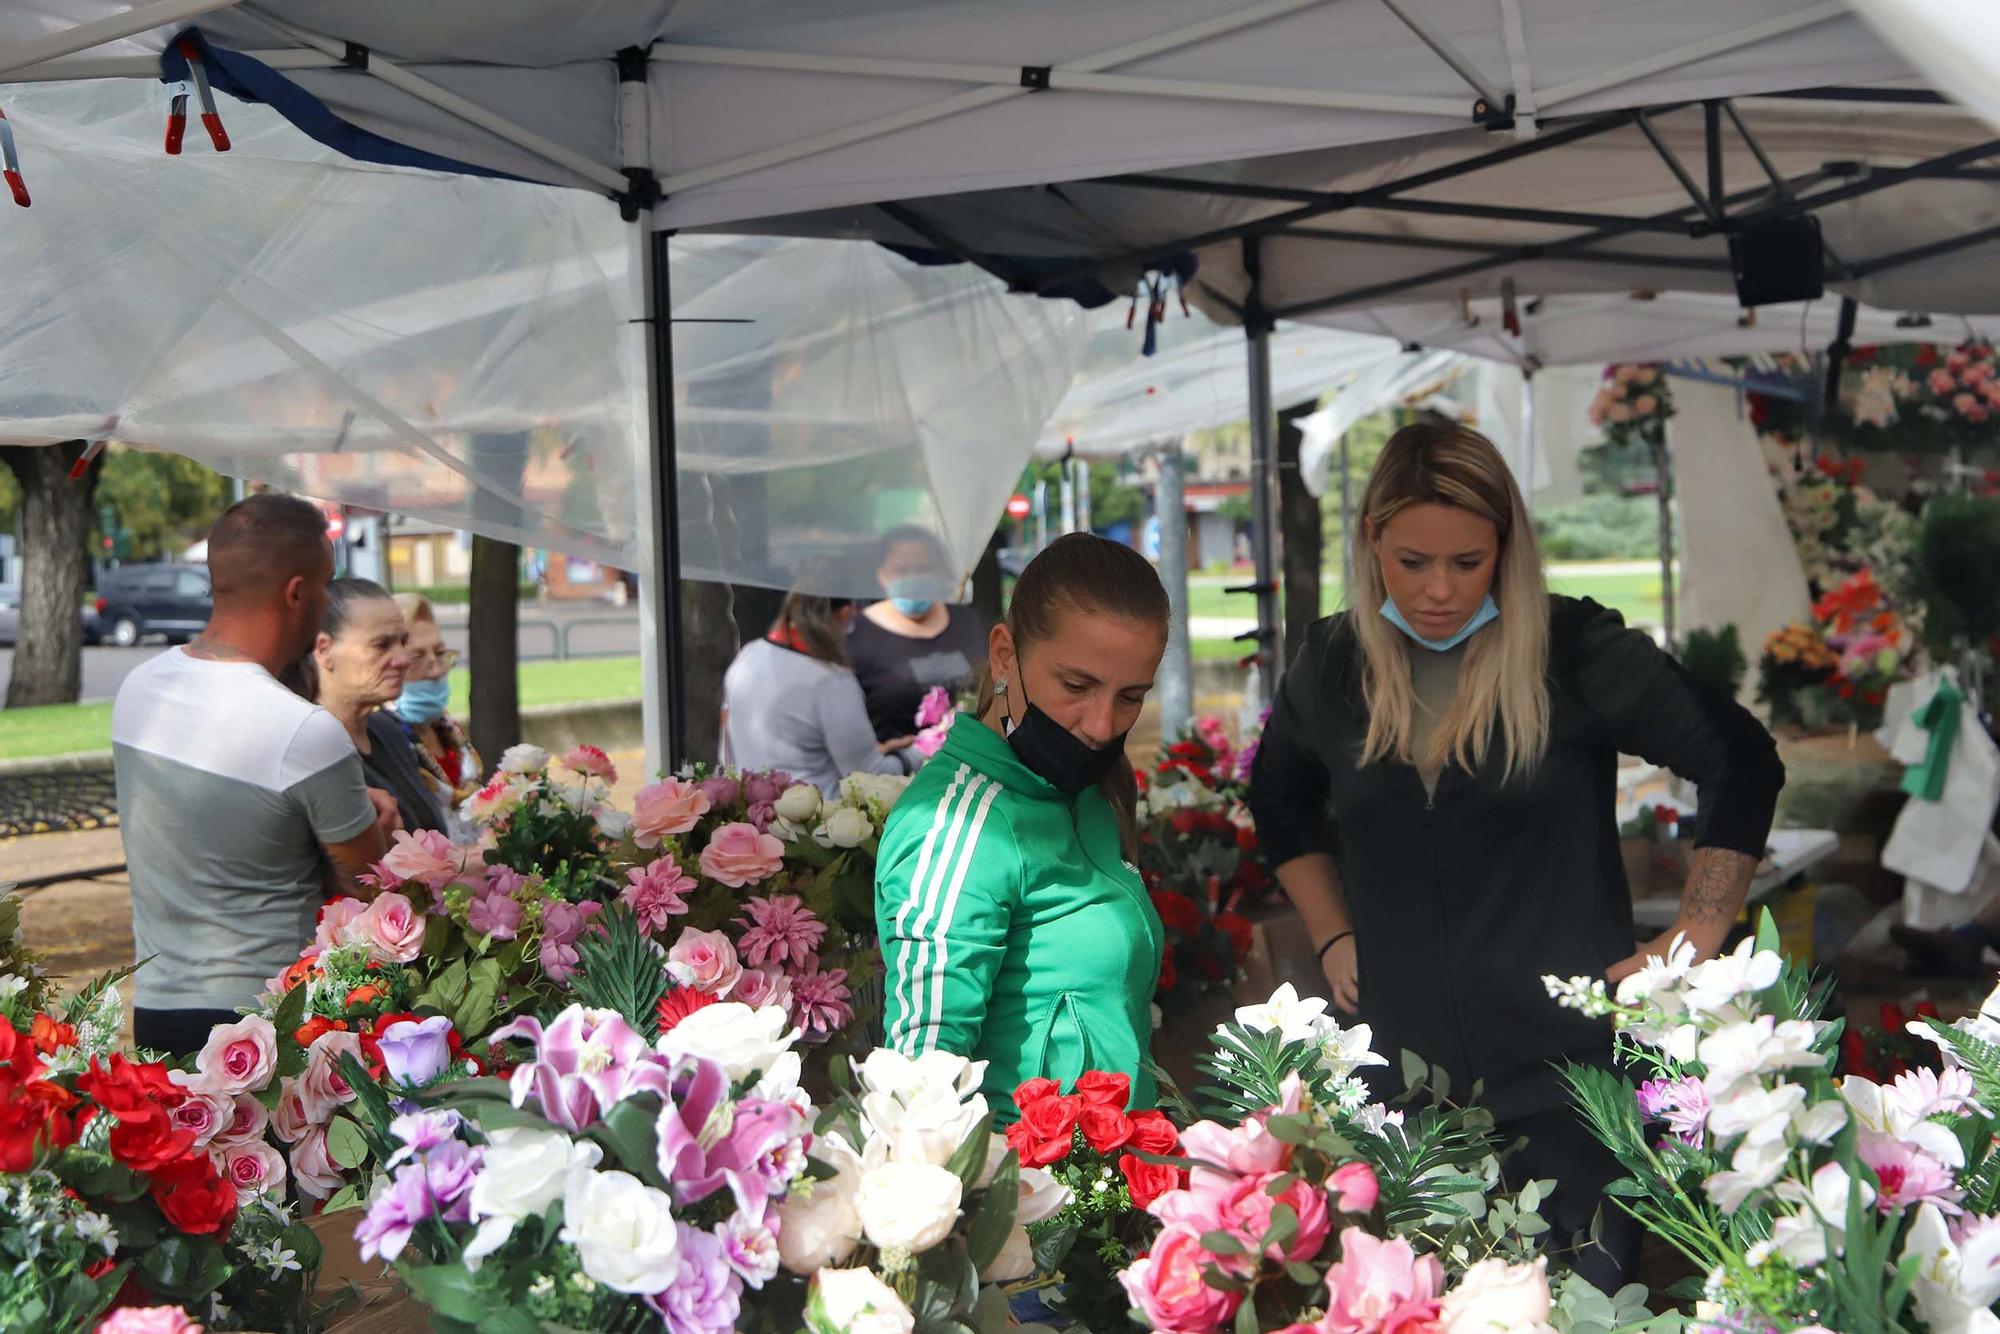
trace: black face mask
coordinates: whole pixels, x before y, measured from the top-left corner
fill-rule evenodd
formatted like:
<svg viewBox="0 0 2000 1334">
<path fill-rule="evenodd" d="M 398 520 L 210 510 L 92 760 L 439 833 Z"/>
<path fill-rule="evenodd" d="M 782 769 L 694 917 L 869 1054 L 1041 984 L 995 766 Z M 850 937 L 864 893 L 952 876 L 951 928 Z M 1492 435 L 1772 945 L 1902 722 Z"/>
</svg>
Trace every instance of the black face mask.
<svg viewBox="0 0 2000 1334">
<path fill-rule="evenodd" d="M 1008 717 L 1004 695 L 1002 703 L 1002 717 L 1009 745 L 1023 764 L 1071 800 L 1099 781 L 1123 752 L 1126 734 L 1121 734 L 1099 749 L 1090 746 L 1057 723 L 1027 699 L 1023 689 L 1024 714 L 1018 725 Z"/>
</svg>

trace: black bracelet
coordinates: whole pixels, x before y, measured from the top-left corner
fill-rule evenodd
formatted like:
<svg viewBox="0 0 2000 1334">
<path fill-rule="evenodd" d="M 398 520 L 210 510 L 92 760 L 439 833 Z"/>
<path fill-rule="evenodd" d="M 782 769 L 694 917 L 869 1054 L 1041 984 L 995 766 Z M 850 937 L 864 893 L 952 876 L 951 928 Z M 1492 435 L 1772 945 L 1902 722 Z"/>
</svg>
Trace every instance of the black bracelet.
<svg viewBox="0 0 2000 1334">
<path fill-rule="evenodd" d="M 1322 962 L 1327 951 L 1342 940 L 1353 936 L 1354 932 L 1350 929 L 1337 934 L 1320 946 L 1317 952 L 1318 957 Z"/>
</svg>

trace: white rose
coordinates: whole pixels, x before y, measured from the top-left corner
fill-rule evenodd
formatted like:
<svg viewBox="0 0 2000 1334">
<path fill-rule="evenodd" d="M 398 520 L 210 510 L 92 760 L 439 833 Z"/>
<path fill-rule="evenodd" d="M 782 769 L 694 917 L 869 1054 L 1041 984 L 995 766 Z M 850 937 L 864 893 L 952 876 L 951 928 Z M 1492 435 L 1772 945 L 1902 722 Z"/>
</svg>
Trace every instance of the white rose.
<svg viewBox="0 0 2000 1334">
<path fill-rule="evenodd" d="M 879 1249 L 901 1251 L 914 1255 L 933 1247 L 948 1237 L 958 1221 L 963 1189 L 960 1178 L 947 1168 L 926 1162 L 890 1162 L 864 1172 L 855 1201 L 865 1237 Z"/>
<path fill-rule="evenodd" d="M 841 789 L 844 799 L 859 805 L 874 805 L 886 810 L 894 806 L 910 782 L 909 775 L 890 775 L 855 773 L 842 778 Z"/>
<path fill-rule="evenodd" d="M 620 841 L 628 834 L 632 826 L 632 816 L 607 804 L 600 803 L 593 812 L 597 826 L 604 837 L 613 841 Z"/>
<path fill-rule="evenodd" d="M 1550 1334 L 1550 1295 L 1546 1277 L 1546 1258 L 1539 1258 L 1531 1264 L 1510 1265 L 1499 1259 L 1482 1260 L 1467 1270 L 1457 1287 L 1444 1295 L 1437 1323 L 1443 1334 Z"/>
<path fill-rule="evenodd" d="M 962 1102 L 955 1088 L 932 1086 L 910 1093 L 903 1100 L 886 1093 L 871 1092 L 863 1096 L 862 1109 L 872 1134 L 886 1143 L 893 1159 L 902 1162 L 922 1162 L 944 1167 L 968 1137 L 985 1126 L 989 1109 L 983 1096 L 975 1095 L 970 1102 Z"/>
<path fill-rule="evenodd" d="M 854 1203 L 861 1172 L 861 1162 L 837 1131 L 815 1142 L 812 1156 L 837 1169 L 835 1178 L 813 1181 L 808 1192 L 797 1182 L 777 1208 L 779 1223 L 777 1230 L 780 1261 L 788 1272 L 806 1276 L 828 1265 L 846 1261 L 859 1244 L 862 1226 Z"/>
<path fill-rule="evenodd" d="M 500 773 L 529 775 L 542 773 L 547 769 L 550 759 L 549 751 L 525 742 L 508 748 L 501 756 L 498 767 Z"/>
<path fill-rule="evenodd" d="M 813 1289 L 806 1312 L 807 1325 L 812 1334 L 912 1334 L 915 1319 L 900 1297 L 869 1269 L 822 1269 L 815 1274 Z"/>
<path fill-rule="evenodd" d="M 809 784 L 795 784 L 784 791 L 774 805 L 775 815 L 796 824 L 805 824 L 818 814 L 821 806 L 821 795 L 818 788 Z"/>
<path fill-rule="evenodd" d="M 658 1039 L 658 1050 L 672 1060 L 696 1056 L 721 1065 L 732 1083 L 772 1068 L 798 1038 L 798 1030 L 788 1029 L 789 1017 L 784 1007 L 770 1006 L 753 1009 L 737 1002 L 721 1002 L 695 1010 Z"/>
<path fill-rule="evenodd" d="M 488 1131 L 482 1169 L 468 1196 L 471 1219 L 479 1224 L 477 1234 L 464 1251 L 470 1268 L 504 1244 L 517 1223 L 541 1214 L 561 1196 L 571 1172 L 593 1168 L 601 1159 L 602 1149 L 591 1141 L 573 1141 L 560 1131 L 513 1127 Z"/>
<path fill-rule="evenodd" d="M 905 1100 L 924 1088 L 943 1087 L 954 1089 L 961 1098 L 974 1093 L 982 1084 L 987 1064 L 935 1048 L 914 1059 L 888 1047 L 878 1047 L 853 1066 L 866 1091 L 886 1093 Z"/>
<path fill-rule="evenodd" d="M 865 813 L 850 807 L 836 807 L 815 833 L 815 838 L 826 846 L 848 849 L 858 847 L 875 834 L 874 826 Z"/>
<path fill-rule="evenodd" d="M 582 1269 L 589 1277 L 617 1291 L 632 1294 L 651 1294 L 665 1291 L 679 1275 L 678 1235 L 670 1197 L 624 1172 L 579 1170 L 571 1175 L 564 1192 L 564 1224 L 560 1239 L 576 1247 Z"/>
</svg>

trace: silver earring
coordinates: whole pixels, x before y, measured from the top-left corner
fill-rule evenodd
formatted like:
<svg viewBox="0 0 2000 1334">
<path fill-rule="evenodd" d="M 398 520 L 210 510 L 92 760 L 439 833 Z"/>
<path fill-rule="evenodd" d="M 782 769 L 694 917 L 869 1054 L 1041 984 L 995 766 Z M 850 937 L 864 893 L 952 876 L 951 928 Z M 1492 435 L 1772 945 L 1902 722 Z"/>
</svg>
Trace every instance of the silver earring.
<svg viewBox="0 0 2000 1334">
<path fill-rule="evenodd" d="M 1008 690 L 1008 681 L 1004 678 L 1000 678 L 995 681 L 994 687 L 996 694 L 1004 696 Z"/>
</svg>

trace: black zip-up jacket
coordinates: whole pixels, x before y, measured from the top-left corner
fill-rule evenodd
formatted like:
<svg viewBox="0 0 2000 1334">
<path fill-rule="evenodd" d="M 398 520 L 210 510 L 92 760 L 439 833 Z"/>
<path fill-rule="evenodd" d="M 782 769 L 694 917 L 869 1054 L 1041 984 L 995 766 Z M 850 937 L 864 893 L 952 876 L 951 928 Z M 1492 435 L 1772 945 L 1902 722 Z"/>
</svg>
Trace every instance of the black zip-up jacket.
<svg viewBox="0 0 2000 1334">
<path fill-rule="evenodd" d="M 1661 764 L 1699 786 L 1693 842 L 1762 858 L 1784 772 L 1771 737 L 1747 710 L 1691 678 L 1644 634 L 1592 600 L 1550 597 L 1550 733 L 1547 754 L 1533 772 L 1501 782 L 1503 747 L 1496 738 L 1477 774 L 1447 764 L 1429 798 L 1416 768 L 1396 761 L 1356 766 L 1368 731 L 1359 641 L 1344 613 L 1314 623 L 1282 684 L 1253 766 L 1249 802 L 1266 857 L 1274 868 L 1313 851 L 1334 854 L 1357 938 L 1361 1013 L 1390 1065 L 1381 1082 L 1395 1086 L 1404 1049 L 1444 1067 L 1459 1093 L 1483 1080 L 1485 1105 L 1502 1118 L 1557 1106 L 1564 1100 L 1554 1063 L 1608 1058 L 1609 1025 L 1557 1007 L 1546 995 L 1542 975 L 1598 975 L 1636 947 L 1615 813 L 1617 756 L 1627 752 Z"/>
</svg>

